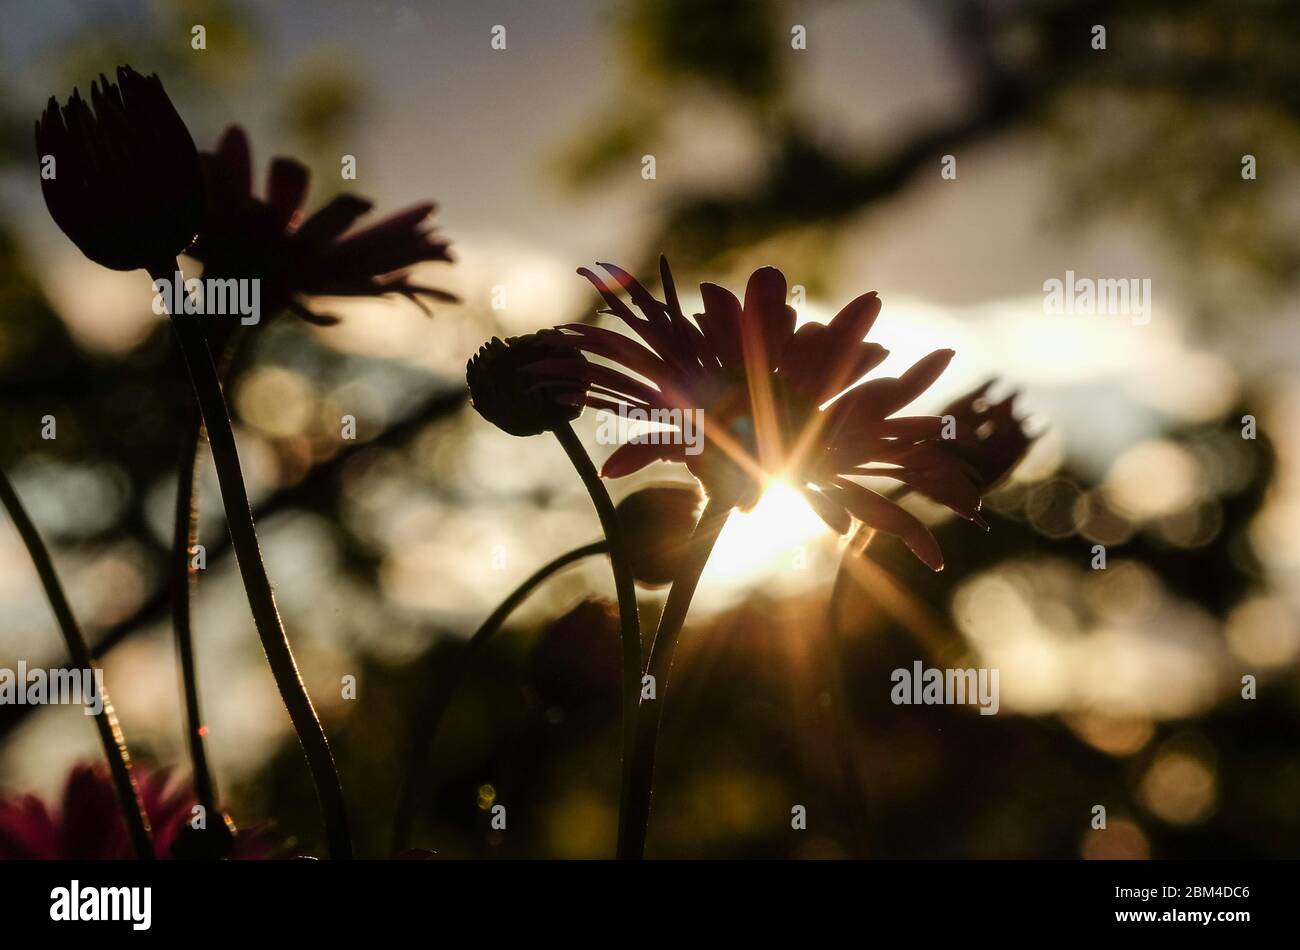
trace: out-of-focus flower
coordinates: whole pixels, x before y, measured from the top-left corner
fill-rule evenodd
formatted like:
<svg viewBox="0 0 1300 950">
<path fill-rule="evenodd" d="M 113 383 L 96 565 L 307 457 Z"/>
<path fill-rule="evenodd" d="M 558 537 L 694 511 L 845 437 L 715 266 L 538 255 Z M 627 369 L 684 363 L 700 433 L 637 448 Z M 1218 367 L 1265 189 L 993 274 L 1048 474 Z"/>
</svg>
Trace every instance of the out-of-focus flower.
<svg viewBox="0 0 1300 950">
<path fill-rule="evenodd" d="M 365 228 L 352 230 L 355 223 L 373 207 L 370 201 L 351 194 L 340 194 L 304 220 L 303 209 L 311 177 L 305 165 L 291 158 L 274 157 L 268 173 L 265 199 L 253 195 L 251 151 L 245 131 L 234 125 L 223 133 L 215 152 L 201 154 L 208 218 L 189 254 L 204 265 L 205 275 L 261 280 L 261 307 L 270 314 L 286 306 L 311 323 L 332 324 L 339 318 L 312 309 L 307 298 L 315 296 L 355 297 L 400 294 L 421 305 L 421 297 L 456 303 L 457 297 L 440 289 L 412 283 L 409 268 L 422 262 L 451 262 L 449 243 L 428 223 L 436 205 L 425 202 L 400 211 Z"/>
<path fill-rule="evenodd" d="M 553 430 L 574 420 L 581 414 L 587 386 L 582 380 L 587 361 L 580 352 L 564 345 L 562 334 L 551 329 L 536 333 L 488 341 L 467 364 L 467 380 L 474 408 L 488 421 L 510 434 L 523 437 Z"/>
<path fill-rule="evenodd" d="M 608 700 L 619 695 L 620 656 L 618 611 L 614 604 L 592 599 L 582 601 L 546 626 L 532 648 L 529 663 L 531 690 L 543 707 L 560 709 L 572 713 L 582 710 L 608 710 Z"/>
<path fill-rule="evenodd" d="M 616 507 L 634 578 L 645 587 L 658 587 L 672 583 L 680 567 L 699 516 L 703 498 L 696 485 L 675 484 L 671 485 L 654 485 L 643 488 L 622 499 Z"/>
<path fill-rule="evenodd" d="M 991 379 L 952 402 L 941 412 L 943 416 L 951 415 L 958 423 L 974 432 L 977 442 L 952 442 L 947 448 L 968 465 L 981 492 L 986 494 L 1006 478 L 1025 455 L 1037 435 L 1029 436 L 1024 427 L 1025 420 L 1014 415 L 1014 401 L 1019 393 L 1014 392 L 996 403 L 989 400 L 986 395 L 997 379 Z"/>
<path fill-rule="evenodd" d="M 107 766 L 75 765 L 68 777 L 59 806 L 51 807 L 31 794 L 0 799 L 0 860 L 96 860 L 135 858 Z M 198 833 L 190 826 L 196 799 L 188 782 L 173 781 L 166 772 L 152 772 L 137 766 L 134 770 L 143 806 L 151 825 L 155 852 L 159 857 L 228 857 L 234 859 L 254 860 L 268 858 L 274 849 L 270 838 L 260 829 L 237 831 L 221 815 L 207 816 L 208 830 Z"/>
<path fill-rule="evenodd" d="M 660 302 L 627 272 L 610 264 L 600 264 L 631 297 L 640 317 L 594 271 L 579 269 L 606 301 L 609 313 L 622 319 L 646 345 L 606 328 L 584 324 L 561 326 L 569 346 L 613 361 L 617 366 L 587 364 L 582 379 L 590 385 L 586 405 L 615 411 L 670 412 L 703 415 L 703 450 L 693 455 L 685 438 L 631 441 L 617 449 L 604 464 L 603 476 L 622 477 L 660 459 L 685 463 L 709 493 L 744 509 L 756 503 L 768 479 L 784 479 L 799 489 L 830 528 L 846 534 L 854 516 L 871 527 L 898 536 L 931 569 L 942 569 L 942 554 L 933 536 L 916 517 L 853 478 L 878 475 L 896 479 L 982 526 L 981 495 L 964 463 L 939 445 L 944 420 L 939 416 L 893 416 L 931 386 L 949 363 L 954 351 L 941 349 L 924 357 L 898 378 L 863 379 L 888 353 L 878 344 L 863 342 L 882 306 L 874 291 L 852 300 L 826 325 L 809 323 L 795 331 L 796 314 L 786 303 L 786 278 L 773 267 L 760 268 L 750 277 L 743 304 L 720 285 L 700 284 L 705 310 L 691 321 L 682 312 L 667 262 L 661 259 L 661 277 L 667 302 Z M 954 435 L 961 442 L 974 443 L 974 433 L 959 424 Z"/>
<path fill-rule="evenodd" d="M 62 110 L 53 96 L 36 126 L 36 147 L 42 170 L 42 193 L 54 221 L 89 259 L 114 270 L 169 267 L 178 253 L 188 246 L 203 223 L 204 201 L 198 155 L 194 142 L 156 75 L 143 77 L 127 66 L 120 66 L 115 84 L 102 75 L 92 84 L 90 105 L 75 90 Z"/>
</svg>

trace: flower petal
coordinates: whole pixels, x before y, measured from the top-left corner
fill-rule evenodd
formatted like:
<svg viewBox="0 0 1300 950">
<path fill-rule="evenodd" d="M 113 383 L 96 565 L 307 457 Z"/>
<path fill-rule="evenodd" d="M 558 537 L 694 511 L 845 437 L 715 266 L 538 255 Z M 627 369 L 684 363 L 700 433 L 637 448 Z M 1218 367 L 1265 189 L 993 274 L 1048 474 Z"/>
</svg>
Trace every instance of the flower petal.
<svg viewBox="0 0 1300 950">
<path fill-rule="evenodd" d="M 831 497 L 838 496 L 852 514 L 871 527 L 899 537 L 917 557 L 933 571 L 941 571 L 944 565 L 942 551 L 932 534 L 920 520 L 893 502 L 859 484 L 837 477 L 833 487 L 839 491 Z"/>
<path fill-rule="evenodd" d="M 933 352 L 920 360 L 898 378 L 889 377 L 871 380 L 846 392 L 827 409 L 829 432 L 839 435 L 847 435 L 866 430 L 868 426 L 878 423 L 909 404 L 930 386 L 946 368 L 954 355 L 954 351 L 946 349 Z"/>
<path fill-rule="evenodd" d="M 658 460 L 681 462 L 685 460 L 685 445 L 677 444 L 642 442 L 628 442 L 616 449 L 605 462 L 600 473 L 602 478 L 613 478 L 622 477 L 637 471 Z"/>
<path fill-rule="evenodd" d="M 751 275 L 746 288 L 744 303 L 744 317 L 741 328 L 746 360 L 750 372 L 769 373 L 775 369 L 786 343 L 794 334 L 796 316 L 792 308 L 786 305 L 787 283 L 784 275 L 778 269 L 769 266 L 760 268 Z M 756 343 L 762 348 L 757 350 Z"/>
<path fill-rule="evenodd" d="M 616 395 L 644 405 L 660 407 L 666 406 L 664 395 L 652 386 L 628 376 L 611 367 L 590 362 L 584 359 L 577 360 L 553 358 L 538 361 L 530 365 L 530 370 L 543 375 L 552 375 L 567 379 L 579 378 L 590 384 L 599 385 L 607 394 Z"/>
<path fill-rule="evenodd" d="M 290 226 L 305 201 L 310 178 L 309 172 L 305 165 L 293 159 L 278 156 L 272 162 L 268 172 L 267 185 L 267 204 L 274 213 L 274 220 L 277 230 L 283 230 Z"/>
<path fill-rule="evenodd" d="M 844 507 L 815 488 L 803 488 L 802 493 L 811 507 L 833 531 L 840 535 L 847 534 L 852 526 L 852 519 Z"/>
<path fill-rule="evenodd" d="M 854 474 L 889 478 L 899 481 L 944 506 L 987 531 L 990 527 L 980 513 L 982 498 L 980 491 L 961 471 L 957 465 L 941 468 L 924 469 L 865 467 L 856 470 Z"/>
<path fill-rule="evenodd" d="M 225 183 L 230 187 L 232 193 L 241 197 L 251 197 L 251 151 L 246 132 L 239 126 L 230 126 L 223 133 L 218 143 L 216 153 L 222 169 Z"/>
<path fill-rule="evenodd" d="M 882 305 L 876 291 L 862 295 L 849 302 L 833 317 L 828 326 L 835 338 L 843 345 L 857 344 L 863 342 L 881 311 Z"/>
<path fill-rule="evenodd" d="M 886 358 L 888 351 L 874 343 L 847 343 L 826 324 L 808 323 L 798 329 L 785 345 L 779 360 L 779 374 L 818 405 L 845 391 Z"/>
<path fill-rule="evenodd" d="M 657 380 L 662 378 L 670 372 L 668 366 L 651 350 L 629 337 L 606 328 L 580 323 L 562 324 L 557 328 L 567 333 L 559 342 L 579 348 L 587 352 L 615 361 L 627 369 L 647 378 Z"/>
<path fill-rule="evenodd" d="M 350 194 L 340 194 L 311 215 L 293 235 L 290 241 L 296 253 L 309 254 L 315 253 L 344 234 L 356 220 L 372 208 L 371 202 Z"/>
<path fill-rule="evenodd" d="M 695 315 L 702 333 L 724 368 L 739 371 L 745 366 L 741 338 L 742 306 L 731 292 L 716 284 L 704 282 L 699 287 L 704 306 L 704 313 Z"/>
</svg>

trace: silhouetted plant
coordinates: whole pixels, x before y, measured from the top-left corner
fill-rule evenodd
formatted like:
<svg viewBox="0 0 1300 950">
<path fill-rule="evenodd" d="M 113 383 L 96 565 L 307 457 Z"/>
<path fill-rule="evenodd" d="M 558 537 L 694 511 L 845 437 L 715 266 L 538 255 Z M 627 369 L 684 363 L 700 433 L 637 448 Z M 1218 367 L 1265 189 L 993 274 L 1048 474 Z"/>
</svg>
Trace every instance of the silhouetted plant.
<svg viewBox="0 0 1300 950">
<path fill-rule="evenodd" d="M 37 155 L 53 159 L 55 174 L 41 179 L 47 204 L 56 222 L 91 260 L 119 270 L 145 269 L 157 285 L 169 286 L 182 271 L 175 257 L 189 245 L 203 224 L 205 201 L 198 154 L 190 135 L 155 75 L 145 79 L 126 66 L 119 68 L 117 86 L 102 76 L 92 87 L 93 113 L 76 90 L 62 111 L 53 98 L 37 128 Z M 308 759 L 323 813 L 332 856 L 351 857 L 345 802 L 326 737 L 303 684 L 279 616 L 261 555 L 229 415 L 199 313 L 169 312 L 209 436 L 233 545 L 259 635 L 281 694 Z"/>
</svg>

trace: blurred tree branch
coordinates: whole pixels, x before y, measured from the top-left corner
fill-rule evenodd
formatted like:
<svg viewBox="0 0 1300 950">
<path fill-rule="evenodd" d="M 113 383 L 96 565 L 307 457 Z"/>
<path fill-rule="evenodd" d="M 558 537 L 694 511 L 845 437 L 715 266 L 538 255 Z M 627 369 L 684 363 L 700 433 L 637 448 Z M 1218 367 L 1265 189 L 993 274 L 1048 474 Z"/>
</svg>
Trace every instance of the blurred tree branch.
<svg viewBox="0 0 1300 950">
<path fill-rule="evenodd" d="M 340 475 L 349 460 L 358 454 L 379 446 L 395 447 L 406 444 L 428 426 L 458 411 L 467 401 L 467 391 L 458 388 L 435 392 L 369 442 L 347 442 L 338 453 L 315 466 L 296 484 L 276 490 L 254 508 L 254 518 L 259 522 L 278 513 L 296 508 L 316 510 L 328 509 L 335 499 Z M 128 638 L 151 625 L 167 620 L 171 593 L 166 582 L 159 582 L 151 594 L 127 617 L 103 630 L 92 645 L 92 653 L 98 660 Z M 0 740 L 38 707 L 0 704 Z M 229 536 L 224 532 L 207 547 L 208 568 L 219 562 L 230 552 Z M 169 550 L 160 543 L 155 543 L 156 575 L 165 578 Z M 57 660 L 32 664 L 44 668 L 64 668 L 72 661 L 63 656 Z"/>
<path fill-rule="evenodd" d="M 923 5 L 971 94 L 960 116 L 919 126 L 889 148 L 868 142 L 831 147 L 836 129 L 819 129 L 787 90 L 785 27 L 794 13 L 778 2 L 747 6 L 739 18 L 745 29 L 723 29 L 712 19 L 696 20 L 690 4 L 637 0 L 616 24 L 616 43 L 630 72 L 596 121 L 577 132 L 560 172 L 572 184 L 591 188 L 628 158 L 664 149 L 668 119 L 692 90 L 712 91 L 754 129 L 764 145 L 757 183 L 739 192 L 728 184 L 682 188 L 665 199 L 663 215 L 646 242 L 646 263 L 663 251 L 702 268 L 782 234 L 843 226 L 924 174 L 937 174 L 940 157 L 1020 131 L 1031 131 L 1063 155 L 1060 220 L 1075 225 L 1119 211 L 1160 236 L 1186 270 L 1189 288 L 1239 295 L 1245 282 L 1265 293 L 1294 282 L 1300 270 L 1300 240 L 1279 197 L 1300 166 L 1300 5 L 1282 0 L 1227 4 L 1209 0 L 1151 0 L 1127 4 L 1109 0 L 934 0 Z M 1169 123 L 1148 121 L 1113 103 L 1139 104 L 1155 93 L 1180 124 L 1197 132 L 1193 148 Z M 1244 152 L 1269 152 L 1269 179 L 1241 186 L 1239 160 Z M 682 63 L 681 36 L 709 50 L 707 67 Z M 749 80 L 754 62 L 770 63 L 772 82 L 756 86 Z M 1251 232 L 1261 237 L 1268 253 L 1242 250 Z M 1095 24 L 1108 30 L 1105 50 L 1091 47 Z M 1255 119 L 1247 134 L 1235 134 L 1244 111 Z M 1220 263 L 1230 274 L 1208 287 L 1217 270 L 1206 263 Z M 1080 102 L 1093 106 L 1078 118 Z"/>
</svg>

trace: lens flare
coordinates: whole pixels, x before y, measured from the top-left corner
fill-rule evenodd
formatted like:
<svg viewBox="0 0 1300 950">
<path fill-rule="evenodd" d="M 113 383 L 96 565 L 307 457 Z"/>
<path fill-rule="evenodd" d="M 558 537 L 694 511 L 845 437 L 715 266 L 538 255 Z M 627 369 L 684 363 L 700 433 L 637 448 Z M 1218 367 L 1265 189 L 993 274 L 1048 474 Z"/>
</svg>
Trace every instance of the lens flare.
<svg viewBox="0 0 1300 950">
<path fill-rule="evenodd" d="M 804 546 L 829 530 L 796 489 L 784 482 L 774 481 L 769 484 L 759 501 L 751 511 L 733 513 L 718 539 L 702 578 L 704 584 L 737 587 L 749 586 L 765 578 L 803 568 L 808 554 Z"/>
</svg>

